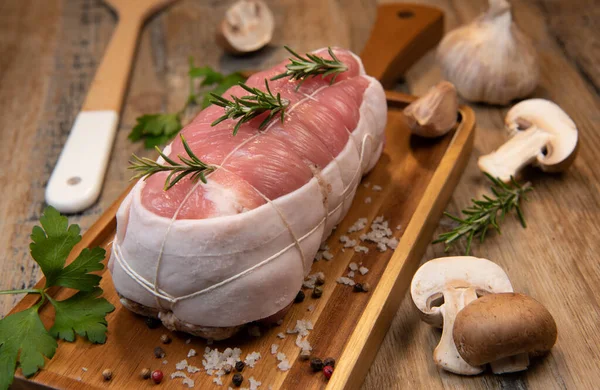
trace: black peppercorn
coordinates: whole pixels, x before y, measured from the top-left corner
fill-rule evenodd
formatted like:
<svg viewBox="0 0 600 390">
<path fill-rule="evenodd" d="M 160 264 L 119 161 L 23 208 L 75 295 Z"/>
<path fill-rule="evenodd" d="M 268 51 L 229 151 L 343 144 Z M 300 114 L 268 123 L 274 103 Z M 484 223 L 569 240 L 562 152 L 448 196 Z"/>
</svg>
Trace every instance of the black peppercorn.
<svg viewBox="0 0 600 390">
<path fill-rule="evenodd" d="M 328 357 L 323 360 L 323 362 L 324 366 L 328 366 L 335 367 L 335 359 L 331 357 Z"/>
<path fill-rule="evenodd" d="M 324 366 L 324 364 L 322 360 L 318 358 L 312 358 L 310 361 L 310 365 L 312 369 L 314 372 L 318 372 L 322 370 Z"/>
<path fill-rule="evenodd" d="M 317 287 L 314 288 L 311 296 L 314 298 L 320 298 L 322 296 L 323 290 L 322 288 L 317 286 Z"/>
<path fill-rule="evenodd" d="M 300 303 L 304 301 L 305 297 L 305 294 L 301 289 L 296 296 L 294 300 L 294 303 Z"/>
<path fill-rule="evenodd" d="M 235 363 L 235 367 L 236 371 L 241 372 L 242 372 L 245 367 L 245 363 L 242 361 L 238 361 Z"/>
<path fill-rule="evenodd" d="M 361 292 L 363 291 L 363 287 L 361 283 L 356 283 L 353 287 L 354 292 Z"/>
<path fill-rule="evenodd" d="M 166 355 L 164 350 L 160 347 L 156 347 L 154 350 L 154 354 L 156 358 L 164 358 L 165 356 Z"/>
<path fill-rule="evenodd" d="M 243 377 L 242 374 L 238 373 L 235 373 L 232 378 L 232 382 L 235 387 L 240 387 L 243 381 Z"/>
<path fill-rule="evenodd" d="M 145 323 L 148 328 L 150 329 L 154 329 L 160 326 L 161 322 L 159 319 L 150 317 L 146 317 L 145 319 Z"/>
</svg>

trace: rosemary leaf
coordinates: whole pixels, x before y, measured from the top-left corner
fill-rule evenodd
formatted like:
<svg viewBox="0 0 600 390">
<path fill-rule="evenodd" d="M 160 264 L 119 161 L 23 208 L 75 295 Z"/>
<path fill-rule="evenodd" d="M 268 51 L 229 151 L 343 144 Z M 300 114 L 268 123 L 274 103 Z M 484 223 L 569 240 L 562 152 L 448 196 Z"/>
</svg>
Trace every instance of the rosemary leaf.
<svg viewBox="0 0 600 390">
<path fill-rule="evenodd" d="M 491 190 L 495 197 L 484 195 L 482 200 L 471 199 L 473 204 L 461 212 L 467 217 L 462 218 L 446 213 L 443 214 L 457 222 L 458 226 L 448 232 L 440 234 L 432 243 L 438 243 L 443 242 L 446 246 L 445 250 L 448 251 L 455 241 L 464 236 L 467 241 L 465 253 L 467 256 L 470 252 L 472 242 L 477 236 L 482 243 L 490 226 L 501 234 L 499 223 L 501 223 L 506 215 L 514 210 L 522 226 L 526 229 L 526 224 L 520 204 L 521 200 L 526 198 L 525 194 L 533 189 L 530 182 L 520 185 L 513 177 L 510 184 L 506 184 L 499 179 L 485 173 L 492 183 Z"/>
<path fill-rule="evenodd" d="M 298 80 L 301 82 L 297 85 L 296 90 L 302 85 L 303 81 L 310 77 L 315 77 L 319 75 L 324 78 L 332 74 L 331 84 L 334 82 L 338 74 L 347 71 L 348 67 L 336 57 L 332 49 L 329 46 L 328 50 L 331 60 L 326 59 L 315 54 L 308 53 L 303 57 L 295 52 L 287 46 L 283 46 L 293 57 L 289 57 L 290 63 L 286 65 L 286 71 L 271 78 L 271 80 L 275 80 L 288 77 L 292 80 Z"/>
<path fill-rule="evenodd" d="M 225 111 L 224 115 L 216 119 L 210 126 L 214 126 L 227 119 L 238 119 L 233 131 L 233 135 L 236 135 L 241 125 L 266 112 L 270 114 L 259 124 L 259 129 L 264 129 L 274 116 L 279 115 L 282 123 L 283 123 L 285 111 L 289 104 L 289 100 L 281 98 L 281 94 L 273 95 L 267 81 L 265 78 L 265 83 L 266 93 L 256 88 L 250 87 L 243 83 L 238 84 L 250 94 L 242 97 L 231 96 L 231 100 L 215 94 L 211 94 L 212 98 L 210 102 L 215 105 L 223 107 Z"/>
<path fill-rule="evenodd" d="M 178 156 L 182 163 L 176 162 L 167 156 L 157 147 L 155 147 L 161 157 L 165 160 L 166 164 L 161 164 L 148 158 L 141 158 L 133 153 L 129 168 L 137 173 L 133 176 L 131 180 L 141 178 L 144 180 L 153 175 L 160 172 L 170 172 L 165 182 L 164 189 L 166 191 L 173 187 L 174 185 L 186 176 L 190 176 L 192 181 L 200 180 L 204 183 L 207 183 L 205 175 L 215 170 L 217 168 L 203 162 L 193 153 L 182 134 L 180 135 L 183 145 L 188 157 Z"/>
</svg>

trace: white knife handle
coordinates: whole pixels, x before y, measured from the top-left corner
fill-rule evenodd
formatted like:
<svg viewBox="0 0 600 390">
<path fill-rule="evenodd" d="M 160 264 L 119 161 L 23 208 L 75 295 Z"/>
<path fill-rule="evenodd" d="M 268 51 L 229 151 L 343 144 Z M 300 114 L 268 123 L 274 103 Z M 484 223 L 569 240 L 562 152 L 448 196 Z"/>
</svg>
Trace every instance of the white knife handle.
<svg viewBox="0 0 600 390">
<path fill-rule="evenodd" d="M 111 110 L 103 110 L 101 111 L 83 111 L 79 113 L 76 119 L 46 188 L 46 202 L 62 213 L 75 213 L 83 210 L 92 205 L 97 199 L 100 193 L 118 124 L 118 112 Z"/>
</svg>

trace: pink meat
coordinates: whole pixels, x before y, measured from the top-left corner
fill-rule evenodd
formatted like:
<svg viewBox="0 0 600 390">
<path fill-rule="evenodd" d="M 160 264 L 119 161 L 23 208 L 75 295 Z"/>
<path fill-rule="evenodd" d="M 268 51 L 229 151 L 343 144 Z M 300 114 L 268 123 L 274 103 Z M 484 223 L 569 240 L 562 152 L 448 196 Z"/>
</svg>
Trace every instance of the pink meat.
<svg viewBox="0 0 600 390">
<path fill-rule="evenodd" d="M 224 113 L 223 108 L 213 105 L 204 110 L 181 132 L 193 151 L 202 161 L 223 167 L 208 176 L 209 180 L 233 191 L 240 206 L 238 212 L 254 209 L 266 202 L 287 194 L 305 185 L 313 176 L 312 167 L 324 168 L 344 148 L 348 141 L 351 131 L 357 127 L 360 105 L 369 82 L 360 74 L 360 63 L 346 50 L 335 50 L 336 56 L 348 66 L 349 70 L 337 76 L 334 84 L 330 85 L 330 78 L 315 77 L 307 80 L 296 90 L 298 83 L 285 78 L 269 82 L 271 91 L 290 101 L 283 124 L 278 120 L 274 120 L 262 132 L 258 128 L 265 114 L 241 126 L 236 136 L 232 135 L 236 120 L 226 120 L 214 127 L 210 124 Z M 142 192 L 142 204 L 150 211 L 158 215 L 171 218 L 177 212 L 176 219 L 199 219 L 219 216 L 218 207 L 207 196 L 205 187 L 185 178 L 168 191 L 162 190 L 168 173 L 160 173 L 149 178 Z M 249 86 L 264 89 L 264 80 L 282 72 L 288 60 L 275 67 L 253 75 L 246 81 Z M 172 144 L 169 157 L 176 160 L 178 155 L 186 155 L 178 137 Z M 238 86 L 229 89 L 223 96 L 241 96 L 249 94 Z M 327 51 L 318 54 L 327 57 Z"/>
</svg>

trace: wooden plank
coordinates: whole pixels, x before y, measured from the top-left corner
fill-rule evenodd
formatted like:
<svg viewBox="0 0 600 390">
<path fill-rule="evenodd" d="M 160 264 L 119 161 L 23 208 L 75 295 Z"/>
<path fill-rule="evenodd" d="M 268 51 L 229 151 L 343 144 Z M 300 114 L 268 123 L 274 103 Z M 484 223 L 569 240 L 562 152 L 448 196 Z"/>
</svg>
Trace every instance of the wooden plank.
<svg viewBox="0 0 600 390">
<path fill-rule="evenodd" d="M 597 255 L 600 245 L 594 237 L 600 232 L 600 198 L 596 151 L 599 145 L 600 98 L 595 87 L 586 76 L 595 70 L 581 64 L 599 55 L 593 17 L 598 9 L 585 1 L 539 1 L 533 2 L 512 0 L 514 18 L 526 34 L 533 38 L 541 59 L 542 75 L 540 84 L 534 95 L 554 100 L 565 109 L 579 126 L 582 147 L 573 167 L 563 175 L 547 175 L 532 169 L 526 172 L 525 179 L 532 181 L 535 189 L 523 209 L 529 226 L 524 230 L 512 216 L 503 224 L 503 235 L 491 235 L 484 245 L 474 245 L 474 254 L 495 261 L 507 271 L 516 290 L 526 293 L 541 301 L 555 317 L 559 332 L 558 343 L 548 357 L 535 363 L 526 373 L 501 376 L 487 374 L 473 378 L 454 375 L 437 369 L 433 363 L 432 354 L 441 334 L 420 321 L 409 296 L 405 297 L 364 383 L 364 389 L 399 389 L 528 388 L 537 389 L 596 388 L 600 372 L 600 338 L 596 331 L 599 318 L 599 294 L 596 287 L 600 282 Z M 478 157 L 495 149 L 506 139 L 502 129 L 506 108 L 474 105 L 478 127 L 473 154 L 452 198 L 448 211 L 455 213 L 469 204 L 471 198 L 487 193 L 489 185 L 479 172 L 476 162 Z M 402 90 L 420 95 L 442 78 L 432 52 L 416 64 L 407 74 Z M 445 13 L 447 31 L 469 21 L 486 8 L 486 1 L 458 2 L 436 0 L 416 2 L 439 6 Z M 422 261 L 445 255 L 442 244 L 429 247 Z M 436 234 L 449 230 L 448 220 L 442 220 Z M 455 255 L 463 253 L 464 246 L 460 245 L 448 254 Z"/>
</svg>

